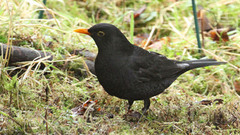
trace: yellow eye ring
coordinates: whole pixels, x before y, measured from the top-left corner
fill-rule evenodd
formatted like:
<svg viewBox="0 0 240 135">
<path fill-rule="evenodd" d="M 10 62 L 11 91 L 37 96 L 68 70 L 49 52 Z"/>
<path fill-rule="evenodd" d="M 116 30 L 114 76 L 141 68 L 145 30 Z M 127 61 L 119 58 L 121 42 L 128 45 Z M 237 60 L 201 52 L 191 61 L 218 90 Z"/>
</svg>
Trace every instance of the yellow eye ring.
<svg viewBox="0 0 240 135">
<path fill-rule="evenodd" d="M 106 34 L 102 31 L 100 31 L 96 34 L 100 37 L 101 37 L 105 35 Z"/>
</svg>

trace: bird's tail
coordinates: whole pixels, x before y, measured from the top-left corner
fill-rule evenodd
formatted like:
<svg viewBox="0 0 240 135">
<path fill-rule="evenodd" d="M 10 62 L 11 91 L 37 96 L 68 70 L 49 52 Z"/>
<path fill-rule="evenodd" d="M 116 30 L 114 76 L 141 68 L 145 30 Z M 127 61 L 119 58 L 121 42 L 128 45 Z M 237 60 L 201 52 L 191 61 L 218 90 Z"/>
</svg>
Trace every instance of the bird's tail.
<svg viewBox="0 0 240 135">
<path fill-rule="evenodd" d="M 189 64 L 188 70 L 196 68 L 208 66 L 215 65 L 226 64 L 226 62 L 219 62 L 214 59 L 200 59 L 202 60 L 197 60 L 183 61 L 188 64 Z"/>
</svg>

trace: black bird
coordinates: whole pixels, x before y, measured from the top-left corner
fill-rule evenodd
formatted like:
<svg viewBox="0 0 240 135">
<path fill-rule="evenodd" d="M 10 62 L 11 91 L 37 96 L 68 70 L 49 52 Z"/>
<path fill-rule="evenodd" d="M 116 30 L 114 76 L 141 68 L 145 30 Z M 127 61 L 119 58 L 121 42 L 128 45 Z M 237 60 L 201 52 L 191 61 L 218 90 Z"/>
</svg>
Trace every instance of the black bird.
<svg viewBox="0 0 240 135">
<path fill-rule="evenodd" d="M 171 60 L 162 55 L 155 52 L 151 52 L 143 49 L 130 43 L 127 39 L 119 29 L 113 25 L 105 23 L 101 23 L 95 25 L 88 29 L 81 29 L 73 30 L 76 32 L 90 35 L 94 40 L 98 48 L 98 54 L 95 61 L 95 69 L 96 75 L 100 83 L 103 87 L 106 92 L 111 95 L 123 99 L 127 99 L 129 104 L 128 111 L 131 107 L 131 106 L 135 100 L 144 100 L 144 104 L 143 113 L 144 113 L 149 109 L 150 103 L 150 98 L 161 93 L 173 83 L 180 75 L 189 70 L 196 68 L 214 65 L 224 64 L 226 62 L 218 62 L 213 59 L 205 59 L 199 60 L 181 61 Z"/>
</svg>

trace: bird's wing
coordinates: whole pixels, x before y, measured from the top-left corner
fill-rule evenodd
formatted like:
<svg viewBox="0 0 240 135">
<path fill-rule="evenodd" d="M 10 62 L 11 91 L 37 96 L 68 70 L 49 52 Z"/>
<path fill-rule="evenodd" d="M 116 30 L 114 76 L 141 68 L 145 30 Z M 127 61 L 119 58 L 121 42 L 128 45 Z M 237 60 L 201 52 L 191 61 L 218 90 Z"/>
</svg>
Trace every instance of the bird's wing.
<svg viewBox="0 0 240 135">
<path fill-rule="evenodd" d="M 168 59 L 164 56 L 155 52 L 149 52 L 140 48 L 136 48 L 132 56 L 131 57 L 131 66 L 130 66 L 137 78 L 139 82 L 145 82 L 155 80 L 155 81 L 164 79 L 165 78 L 174 77 L 180 75 L 178 74 L 186 70 L 189 66 L 189 65 L 190 64 Z"/>
</svg>

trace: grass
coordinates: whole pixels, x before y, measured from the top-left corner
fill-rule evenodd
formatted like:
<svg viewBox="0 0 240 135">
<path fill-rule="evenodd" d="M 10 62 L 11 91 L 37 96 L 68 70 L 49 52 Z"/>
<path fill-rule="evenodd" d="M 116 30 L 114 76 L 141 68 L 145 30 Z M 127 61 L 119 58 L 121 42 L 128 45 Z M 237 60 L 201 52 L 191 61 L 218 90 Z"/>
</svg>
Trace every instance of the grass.
<svg viewBox="0 0 240 135">
<path fill-rule="evenodd" d="M 225 27 L 236 27 L 236 32 L 227 43 L 213 41 L 209 38 L 205 37 L 205 48 L 203 52 L 206 57 L 228 62 L 228 64 L 218 66 L 196 69 L 188 72 L 179 77 L 165 92 L 151 99 L 151 105 L 147 115 L 138 123 L 124 120 L 123 116 L 126 112 L 127 102 L 107 94 L 100 85 L 95 76 L 86 74 L 83 76 L 77 75 L 67 68 L 60 68 L 49 62 L 43 62 L 47 65 L 43 70 L 38 66 L 33 66 L 43 61 L 30 62 L 26 67 L 19 68 L 19 73 L 14 76 L 9 72 L 16 71 L 14 66 L 5 66 L 4 61 L 0 61 L 0 134 L 7 134 L 78 134 L 240 134 L 240 107 L 239 95 L 235 92 L 234 82 L 240 80 L 240 50 L 239 16 L 240 10 L 239 1 L 210 0 L 208 1 L 201 1 L 201 5 L 208 11 L 208 16 L 213 23 L 218 23 Z M 134 1 L 130 0 L 126 1 L 121 0 L 111 1 L 86 1 L 48 0 L 47 5 L 43 6 L 40 0 L 32 1 L 24 1 L 9 0 L 0 3 L 0 43 L 7 43 L 20 46 L 48 51 L 58 56 L 63 55 L 69 56 L 71 50 L 85 48 L 93 52 L 98 53 L 94 41 L 89 37 L 72 32 L 77 28 L 88 28 L 94 24 L 103 22 L 115 24 L 128 38 L 135 37 L 139 34 L 150 33 L 154 27 L 156 28 L 151 39 L 159 39 L 163 37 L 171 38 L 170 44 L 163 44 L 161 50 L 151 49 L 173 59 L 184 60 L 195 59 L 203 56 L 198 53 L 194 29 L 191 2 L 185 0 L 176 2 L 164 0 L 144 1 L 145 0 Z M 99 100 L 94 107 L 101 108 L 100 112 L 88 110 L 84 115 L 78 116 L 72 114 L 71 109 L 82 104 L 88 99 Z M 130 18 L 132 11 L 140 8 L 147 3 L 147 8 L 138 20 L 127 22 Z M 73 67 L 78 67 L 86 73 L 81 56 L 68 57 Z M 214 102 L 210 105 L 203 105 L 201 101 L 206 100 L 213 100 L 222 99 L 223 103 Z M 143 106 L 142 101 L 136 101 L 132 109 L 140 111 Z M 37 19 L 41 8 L 47 11 L 42 20 Z M 46 46 L 47 42 L 53 42 L 51 47 Z M 60 61 L 58 65 L 64 65 L 65 61 Z M 129 23 L 135 23 L 133 32 L 133 26 Z M 108 118 L 111 114 L 114 118 Z"/>
</svg>

